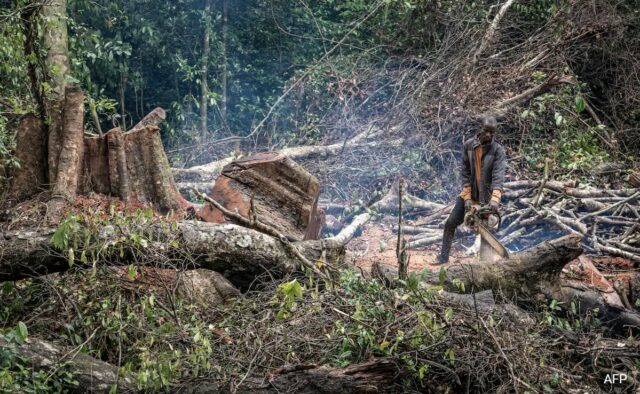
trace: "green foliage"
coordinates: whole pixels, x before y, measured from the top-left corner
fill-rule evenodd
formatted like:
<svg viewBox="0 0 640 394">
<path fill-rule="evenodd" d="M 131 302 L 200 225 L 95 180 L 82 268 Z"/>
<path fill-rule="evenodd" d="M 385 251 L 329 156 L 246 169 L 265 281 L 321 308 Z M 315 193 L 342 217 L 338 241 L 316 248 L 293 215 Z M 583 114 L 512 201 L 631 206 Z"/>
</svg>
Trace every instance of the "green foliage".
<svg viewBox="0 0 640 394">
<path fill-rule="evenodd" d="M 303 291 L 302 287 L 298 281 L 295 279 L 291 281 L 281 284 L 278 288 L 279 303 L 280 309 L 275 317 L 282 320 L 290 318 L 295 311 L 296 307 L 295 298 L 303 298 Z"/>
<path fill-rule="evenodd" d="M 534 168 L 542 170 L 546 158 L 552 161 L 554 171 L 560 175 L 575 177 L 577 175 L 588 176 L 595 167 L 611 159 L 602 142 L 607 131 L 605 126 L 592 124 L 582 118 L 580 114 L 586 109 L 586 103 L 580 91 L 580 87 L 564 86 L 556 93 L 546 93 L 533 99 L 529 107 L 521 113 L 521 118 L 527 122 L 534 136 L 545 138 L 545 143 L 531 143 L 523 146 L 523 152 L 528 164 Z M 543 79 L 546 75 L 534 75 L 534 79 Z"/>
<path fill-rule="evenodd" d="M 21 357 L 15 352 L 15 347 L 24 344 L 28 337 L 28 330 L 26 325 L 21 320 L 15 327 L 4 332 L 0 331 L 0 337 L 10 345 L 0 348 L 0 393 L 13 393 L 17 392 L 26 393 L 36 393 L 49 392 L 56 393 L 67 392 L 67 388 L 72 387 L 77 387 L 78 383 L 70 372 L 60 369 L 52 373 L 42 370 L 33 370 L 29 363 L 29 360 Z"/>
<path fill-rule="evenodd" d="M 544 308 L 542 320 L 546 325 L 558 327 L 569 331 L 578 332 L 587 332 L 593 329 L 601 326 L 601 322 L 598 316 L 599 309 L 590 310 L 587 314 L 580 314 L 578 301 L 573 301 L 568 305 L 564 305 L 553 299 L 549 305 Z"/>
</svg>

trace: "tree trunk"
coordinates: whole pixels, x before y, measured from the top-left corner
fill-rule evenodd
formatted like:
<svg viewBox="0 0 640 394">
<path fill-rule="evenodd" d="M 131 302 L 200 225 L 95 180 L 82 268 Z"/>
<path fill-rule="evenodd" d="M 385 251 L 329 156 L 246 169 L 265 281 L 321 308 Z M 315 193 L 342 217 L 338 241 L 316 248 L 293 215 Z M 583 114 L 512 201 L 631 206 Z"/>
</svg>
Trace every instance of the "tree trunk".
<svg viewBox="0 0 640 394">
<path fill-rule="evenodd" d="M 26 343 L 19 345 L 9 342 L 0 335 L 0 347 L 13 350 L 17 355 L 26 360 L 26 363 L 36 371 L 41 370 L 52 371 L 64 367 L 69 369 L 73 374 L 73 378 L 78 381 L 78 386 L 74 388 L 66 388 L 76 393 L 109 393 L 113 386 L 117 385 L 117 392 L 136 392 L 135 376 L 129 375 L 119 376 L 118 367 L 99 360 L 81 352 L 77 349 L 61 347 L 37 338 L 29 337 Z"/>
<path fill-rule="evenodd" d="M 101 253 L 101 260 L 109 264 L 127 264 L 135 254 L 137 263 L 158 264 L 166 259 L 178 258 L 184 261 L 186 255 L 188 261 L 192 260 L 187 268 L 204 268 L 220 272 L 236 286 L 245 289 L 252 283 L 257 276 L 268 271 L 271 275 L 276 276 L 300 269 L 300 261 L 290 253 L 281 240 L 254 230 L 230 224 L 218 224 L 188 221 L 181 221 L 176 223 L 176 229 L 172 229 L 167 225 L 154 225 L 147 228 L 107 227 L 101 229 L 99 240 L 92 241 L 93 245 L 104 244 L 113 240 L 117 245 L 110 254 L 105 251 Z M 0 281 L 17 280 L 29 277 L 63 271 L 69 268 L 68 255 L 53 248 L 50 242 L 54 228 L 25 231 L 14 231 L 0 234 Z M 344 245 L 327 238 L 327 240 L 297 242 L 293 244 L 310 261 L 324 260 L 329 264 L 337 264 L 343 261 Z M 122 244 L 116 241 L 121 237 L 128 239 L 130 233 L 145 234 L 150 244 L 141 251 L 139 246 L 131 244 Z M 74 254 L 78 259 L 86 249 L 79 244 Z M 170 247 L 172 241 L 176 241 L 179 247 Z M 81 265 L 81 261 L 76 261 L 75 265 Z"/>
<path fill-rule="evenodd" d="M 58 156 L 56 180 L 51 189 L 51 194 L 52 200 L 49 207 L 48 215 L 52 218 L 57 218 L 62 208 L 67 202 L 71 202 L 75 199 L 78 189 L 78 182 L 80 178 L 83 158 L 84 116 L 83 105 L 84 95 L 81 89 L 76 86 L 68 86 L 66 89 L 66 96 L 64 108 L 62 142 L 61 149 Z"/>
<path fill-rule="evenodd" d="M 223 123 L 227 124 L 228 80 L 228 5 L 228 0 L 222 0 L 222 70 L 221 85 L 222 89 L 221 100 L 221 114 L 223 119 Z"/>
<path fill-rule="evenodd" d="M 52 0 L 44 3 L 42 7 L 42 14 L 44 21 L 43 44 L 47 52 L 45 63 L 50 91 L 47 95 L 45 102 L 48 121 L 48 163 L 49 169 L 48 176 L 50 184 L 55 184 L 58 174 L 58 164 L 63 142 L 63 113 L 65 97 L 66 78 L 70 71 L 67 43 L 66 0 Z"/>
<path fill-rule="evenodd" d="M 452 282 L 456 279 L 463 283 L 467 291 L 477 291 L 489 289 L 499 290 L 509 297 L 515 295 L 534 297 L 540 294 L 548 294 L 550 288 L 557 288 L 560 282 L 559 277 L 564 266 L 582 254 L 581 241 L 579 236 L 569 235 L 553 240 L 544 242 L 534 247 L 518 253 L 513 254 L 507 259 L 502 259 L 496 262 L 459 263 L 450 265 L 447 269 L 447 284 L 452 289 L 458 289 Z"/>
<path fill-rule="evenodd" d="M 352 365 L 345 368 L 337 368 L 326 365 L 304 365 L 286 366 L 273 371 L 267 380 L 250 377 L 233 389 L 233 393 L 261 393 L 266 394 L 287 392 L 306 393 L 376 393 L 399 392 L 395 386 L 397 371 L 395 363 L 385 359 L 375 359 L 363 363 Z M 64 387 L 74 393 L 109 393 L 117 384 L 117 392 L 137 392 L 135 373 L 119 374 L 118 367 L 92 357 L 75 349 L 64 347 L 36 338 L 31 337 L 21 345 L 9 342 L 0 336 L 0 347 L 12 350 L 27 362 L 35 371 L 42 370 L 51 371 L 64 367 L 71 371 L 78 382 L 78 387 Z M 200 393 L 207 392 L 226 393 L 230 391 L 216 383 L 205 382 L 200 384 L 196 382 L 189 388 L 180 387 L 180 392 L 189 393 Z"/>
<path fill-rule="evenodd" d="M 83 185 L 83 191 L 87 193 L 93 191 L 120 197 L 124 202 L 133 201 L 153 205 L 159 212 L 166 213 L 172 210 L 176 212 L 182 211 L 191 205 L 181 196 L 173 180 L 168 161 L 164 151 L 158 127 L 152 125 L 161 121 L 161 109 L 157 109 L 130 130 L 124 134 L 119 128 L 110 130 L 102 137 L 86 138 L 85 144 L 89 153 L 85 162 Z"/>
<path fill-rule="evenodd" d="M 212 0 L 205 0 L 204 17 L 203 42 L 202 62 L 200 80 L 201 95 L 200 102 L 200 132 L 202 136 L 205 136 L 207 132 L 208 114 L 208 96 L 209 92 L 208 85 L 208 69 L 210 50 L 211 13 L 211 4 Z"/>
<path fill-rule="evenodd" d="M 277 152 L 293 160 L 306 159 L 316 157 L 328 157 L 338 155 L 346 149 L 350 149 L 357 146 L 367 146 L 374 147 L 379 146 L 384 143 L 385 146 L 401 146 L 404 140 L 400 139 L 392 141 L 382 142 L 377 141 L 363 142 L 374 134 L 371 130 L 367 130 L 354 137 L 350 140 L 323 146 L 302 146 L 283 148 Z M 173 168 L 173 174 L 179 182 L 186 181 L 211 181 L 217 177 L 225 166 L 232 162 L 234 158 L 226 158 L 217 161 L 184 169 Z"/>
</svg>

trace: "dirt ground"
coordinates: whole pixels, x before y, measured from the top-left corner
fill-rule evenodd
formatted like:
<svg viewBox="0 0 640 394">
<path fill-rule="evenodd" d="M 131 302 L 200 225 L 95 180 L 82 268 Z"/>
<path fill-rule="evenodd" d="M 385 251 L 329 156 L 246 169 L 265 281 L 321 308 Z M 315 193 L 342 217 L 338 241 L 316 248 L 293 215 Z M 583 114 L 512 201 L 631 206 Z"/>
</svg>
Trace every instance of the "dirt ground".
<svg viewBox="0 0 640 394">
<path fill-rule="evenodd" d="M 561 275 L 569 282 L 579 283 L 598 290 L 605 294 L 615 294 L 613 283 L 618 282 L 622 288 L 627 288 L 635 273 L 633 262 L 627 259 L 618 257 L 597 257 L 582 255 L 565 266 Z M 397 217 L 386 216 L 381 219 L 370 221 L 363 226 L 361 234 L 355 238 L 348 244 L 347 248 L 354 258 L 356 267 L 368 273 L 374 261 L 386 266 L 397 267 L 396 247 L 397 243 L 397 235 L 393 226 L 397 224 Z M 420 272 L 426 269 L 432 272 L 438 272 L 442 266 L 435 263 L 440 249 L 441 241 L 437 243 L 409 252 L 409 272 Z M 472 263 L 478 260 L 476 256 L 468 256 L 465 249 L 460 243 L 464 235 L 457 234 L 453 245 L 449 262 L 446 266 L 459 262 Z M 412 235 L 405 235 L 405 239 L 410 239 Z M 467 236 L 465 243 L 469 240 Z"/>
<path fill-rule="evenodd" d="M 397 266 L 396 248 L 397 242 L 397 235 L 393 227 L 397 222 L 397 218 L 386 216 L 378 221 L 370 221 L 363 226 L 362 233 L 348 244 L 347 248 L 355 258 L 355 265 L 365 271 L 369 270 L 374 262 L 378 262 L 383 265 L 390 266 Z M 436 273 L 442 266 L 435 263 L 441 246 L 441 241 L 409 252 L 409 272 L 419 272 L 425 269 Z M 464 251 L 460 244 L 460 237 L 457 237 L 452 248 L 448 265 L 458 261 L 473 262 L 477 258 L 473 256 L 465 256 Z M 405 235 L 406 240 L 410 240 L 413 235 Z"/>
</svg>

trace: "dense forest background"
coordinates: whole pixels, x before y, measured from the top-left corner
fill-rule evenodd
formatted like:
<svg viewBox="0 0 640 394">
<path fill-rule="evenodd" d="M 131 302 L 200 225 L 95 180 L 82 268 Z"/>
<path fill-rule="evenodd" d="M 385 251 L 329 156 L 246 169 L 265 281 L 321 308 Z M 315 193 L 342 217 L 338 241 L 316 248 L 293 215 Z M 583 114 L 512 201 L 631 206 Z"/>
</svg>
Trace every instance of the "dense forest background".
<svg viewBox="0 0 640 394">
<path fill-rule="evenodd" d="M 178 165 L 199 164 L 230 152 L 215 152 L 220 139 L 236 136 L 249 149 L 316 142 L 344 137 L 376 116 L 387 118 L 387 125 L 408 123 L 412 133 L 426 133 L 438 114 L 438 124 L 464 131 L 453 121 L 478 114 L 501 99 L 555 75 L 569 77 L 572 82 L 516 111 L 509 111 L 503 122 L 508 135 L 521 148 L 541 137 L 552 141 L 562 165 L 581 170 L 602 160 L 604 153 L 634 152 L 638 138 L 638 17 L 633 1 L 591 2 L 587 5 L 546 0 L 514 4 L 491 41 L 491 52 L 472 62 L 480 73 L 469 67 L 465 60 L 474 54 L 497 5 L 481 1 L 458 2 L 404 1 L 338 1 L 326 2 L 250 1 L 232 2 L 210 0 L 165 2 L 139 1 L 69 1 L 67 8 L 71 80 L 79 82 L 87 95 L 87 108 L 96 108 L 96 117 L 87 116 L 87 131 L 96 133 L 98 121 L 103 132 L 117 125 L 129 127 L 157 105 L 168 110 L 168 120 L 163 129 L 169 151 L 183 147 L 198 147 L 172 156 Z M 2 72 L 1 133 L 4 155 L 10 146 L 6 126 L 10 114 L 33 110 L 37 93 L 47 89 L 43 75 L 30 83 L 28 69 L 42 58 L 44 49 L 37 43 L 46 22 L 33 17 L 33 6 L 20 1 L 2 5 Z"/>
<path fill-rule="evenodd" d="M 637 0 L 325 0 L 42 0 L 0 0 L 0 246 L 0 279 L 0 343 L 13 345 L 0 348 L 0 392 L 83 391 L 83 377 L 103 368 L 105 385 L 92 388 L 95 392 L 164 391 L 280 392 L 299 390 L 304 385 L 287 376 L 316 381 L 330 371 L 340 384 L 350 384 L 350 368 L 366 368 L 353 392 L 364 392 L 376 384 L 398 392 L 569 392 L 611 389 L 602 381 L 605 371 L 627 371 L 638 387 L 640 288 L 637 189 L 640 184 L 640 7 Z M 512 182 L 502 207 L 515 230 L 520 221 L 540 227 L 522 248 L 569 233 L 583 237 L 568 254 L 625 258 L 630 277 L 625 305 L 613 307 L 604 301 L 584 310 L 578 302 L 541 298 L 513 280 L 516 297 L 497 296 L 500 308 L 480 311 L 475 296 L 462 307 L 442 292 L 447 272 L 415 272 L 402 282 L 376 281 L 352 268 L 333 272 L 333 282 L 318 276 L 328 255 L 280 276 L 255 268 L 264 261 L 226 248 L 209 224 L 162 216 L 147 207 L 113 203 L 118 194 L 74 193 L 61 222 L 48 229 L 47 181 L 18 208 L 4 206 L 8 185 L 23 164 L 16 157 L 18 124 L 32 112 L 51 131 L 55 127 L 50 104 L 61 78 L 84 91 L 83 137 L 96 139 L 116 127 L 128 131 L 158 106 L 167 110 L 160 134 L 172 171 L 165 171 L 185 197 L 210 187 L 227 159 L 286 148 L 321 184 L 320 204 L 336 211 L 336 232 L 353 227 L 344 244 L 360 233 L 351 224 L 375 219 L 384 237 L 403 227 L 394 200 L 384 211 L 371 208 L 406 194 L 423 205 L 411 214 L 441 221 L 429 230 L 438 243 L 446 207 L 460 191 L 459 171 L 461 143 L 476 132 L 484 115 L 496 116 L 509 160 L 507 180 Z M 202 299 L 178 292 L 180 278 L 195 267 L 212 268 L 201 257 L 219 250 L 243 258 L 253 281 L 231 284 L 210 270 L 204 283 L 227 283 Z M 37 241 L 44 251 L 32 254 L 66 272 L 32 278 L 14 274 L 10 256 L 30 252 Z M 26 344 L 50 350 L 65 361 L 54 368 L 36 368 L 13 349 Z M 68 55 L 69 70 L 52 63 L 50 42 L 54 33 Z M 289 249 L 272 259 L 276 268 L 297 261 Z M 379 236 L 370 243 L 381 255 L 392 249 Z M 309 392 L 330 392 L 344 387 L 317 383 Z M 267 249 L 279 251 L 291 242 L 276 237 Z M 64 27 L 47 11 L 52 4 L 63 12 Z M 195 233 L 210 249 L 192 241 L 199 255 L 185 246 Z M 457 278 L 447 290 L 470 291 Z M 102 228 L 122 230 L 109 240 Z M 439 283 L 428 288 L 427 276 Z M 521 238 L 532 232 L 522 227 Z"/>
</svg>

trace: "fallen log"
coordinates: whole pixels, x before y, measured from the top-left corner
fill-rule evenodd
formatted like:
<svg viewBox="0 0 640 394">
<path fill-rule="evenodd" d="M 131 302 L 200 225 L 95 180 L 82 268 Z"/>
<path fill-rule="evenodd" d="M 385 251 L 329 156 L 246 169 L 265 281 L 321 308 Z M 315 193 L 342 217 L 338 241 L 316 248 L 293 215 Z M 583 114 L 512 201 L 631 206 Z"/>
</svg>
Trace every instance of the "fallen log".
<svg viewBox="0 0 640 394">
<path fill-rule="evenodd" d="M 319 146 L 304 146 L 284 148 L 277 152 L 293 160 L 321 156 L 330 156 L 335 155 L 347 148 L 351 148 L 358 145 L 363 140 L 370 136 L 372 130 L 368 129 L 354 137 L 350 140 L 329 145 Z M 224 167 L 231 163 L 235 159 L 230 157 L 202 165 L 195 166 L 184 169 L 173 168 L 173 175 L 178 179 L 182 181 L 211 181 L 220 174 Z"/>
<path fill-rule="evenodd" d="M 320 394 L 347 393 L 351 394 L 366 393 L 380 393 L 399 392 L 400 388 L 395 386 L 398 370 L 394 362 L 384 359 L 376 359 L 364 363 L 352 365 L 345 368 L 337 368 L 326 365 L 319 366 L 315 365 L 303 365 L 287 366 L 279 369 L 272 373 L 270 379 L 266 382 L 248 382 L 237 388 L 239 392 L 262 393 L 266 394 L 288 392 L 293 392 L 301 394 Z"/>
<path fill-rule="evenodd" d="M 107 250 L 100 253 L 100 261 L 115 265 L 129 263 L 135 257 L 140 264 L 158 264 L 164 261 L 183 264 L 187 268 L 205 268 L 219 272 L 241 289 L 246 289 L 258 275 L 269 271 L 274 277 L 302 268 L 299 259 L 293 255 L 281 240 L 255 230 L 231 224 L 218 224 L 188 221 L 181 221 L 172 226 L 160 223 L 141 228 L 122 226 L 114 227 L 104 226 L 89 245 L 83 245 L 81 239 L 75 252 L 73 264 L 82 266 L 81 257 L 83 252 L 91 253 L 91 248 L 106 246 Z M 0 281 L 14 280 L 67 270 L 70 266 L 68 253 L 54 249 L 50 242 L 54 228 L 6 232 L 0 235 Z M 337 264 L 343 262 L 344 242 L 348 237 L 339 236 L 334 239 L 290 243 L 308 260 L 314 262 L 322 259 L 327 264 Z M 145 237 L 148 243 L 144 248 L 135 243 L 122 242 L 121 239 L 130 239 L 131 234 Z"/>
<path fill-rule="evenodd" d="M 548 294 L 548 289 L 557 287 L 559 283 L 559 276 L 564 266 L 581 254 L 580 237 L 573 235 L 569 235 L 551 241 L 547 241 L 525 251 L 513 254 L 507 259 L 501 259 L 496 262 L 452 263 L 447 268 L 447 286 L 452 289 L 457 289 L 457 286 L 453 283 L 454 279 L 463 283 L 467 291 L 477 291 L 489 289 L 499 290 L 508 296 L 516 295 L 534 297 L 540 294 Z"/>
<path fill-rule="evenodd" d="M 50 372 L 65 368 L 73 372 L 73 377 L 78 383 L 78 387 L 64 387 L 72 392 L 81 393 L 109 393 L 116 386 L 118 392 L 135 392 L 137 389 L 134 376 L 129 374 L 123 375 L 119 374 L 119 368 L 81 352 L 80 348 L 73 349 L 59 346 L 40 339 L 31 337 L 24 343 L 20 345 L 9 342 L 0 335 L 0 348 L 11 350 L 18 356 L 25 360 L 26 365 L 30 366 L 34 371 L 45 370 Z"/>
</svg>

